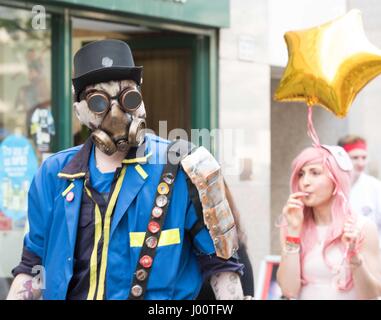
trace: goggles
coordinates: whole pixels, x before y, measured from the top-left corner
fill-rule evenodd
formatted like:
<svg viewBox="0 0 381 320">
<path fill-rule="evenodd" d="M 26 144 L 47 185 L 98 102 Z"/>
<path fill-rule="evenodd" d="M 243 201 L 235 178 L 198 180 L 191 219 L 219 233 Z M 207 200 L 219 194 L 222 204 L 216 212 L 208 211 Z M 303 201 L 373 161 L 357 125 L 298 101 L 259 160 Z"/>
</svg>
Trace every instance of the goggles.
<svg viewBox="0 0 381 320">
<path fill-rule="evenodd" d="M 117 95 L 112 97 L 107 93 L 100 90 L 96 90 L 88 92 L 84 97 L 88 105 L 88 108 L 93 112 L 97 114 L 103 114 L 107 112 L 111 107 L 111 100 L 117 100 L 121 108 L 126 112 L 131 112 L 136 110 L 140 105 L 142 101 L 142 97 L 139 91 L 135 89 L 126 88 Z"/>
</svg>

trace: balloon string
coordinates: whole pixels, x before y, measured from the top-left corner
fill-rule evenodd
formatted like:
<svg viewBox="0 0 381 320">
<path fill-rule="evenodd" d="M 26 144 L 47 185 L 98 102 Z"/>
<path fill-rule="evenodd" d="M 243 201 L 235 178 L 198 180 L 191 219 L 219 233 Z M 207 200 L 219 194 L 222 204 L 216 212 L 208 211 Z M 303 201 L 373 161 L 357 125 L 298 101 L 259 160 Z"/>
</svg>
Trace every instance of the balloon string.
<svg viewBox="0 0 381 320">
<path fill-rule="evenodd" d="M 307 132 L 313 142 L 313 146 L 316 147 L 320 147 L 320 141 L 313 124 L 312 115 L 312 106 L 308 106 L 308 130 Z"/>
</svg>

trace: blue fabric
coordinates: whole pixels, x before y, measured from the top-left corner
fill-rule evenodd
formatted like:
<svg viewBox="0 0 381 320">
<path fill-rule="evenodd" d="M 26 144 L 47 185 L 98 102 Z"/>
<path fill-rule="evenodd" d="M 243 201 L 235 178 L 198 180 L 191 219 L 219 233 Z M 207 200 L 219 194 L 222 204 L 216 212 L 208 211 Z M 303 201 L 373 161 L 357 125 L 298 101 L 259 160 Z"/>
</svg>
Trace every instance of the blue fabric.
<svg viewBox="0 0 381 320">
<path fill-rule="evenodd" d="M 103 194 L 107 194 L 111 191 L 110 190 L 114 176 L 114 172 L 104 173 L 100 172 L 98 168 L 96 167 L 95 152 L 95 145 L 92 146 L 89 161 L 90 179 L 90 183 L 92 187 L 100 193 Z"/>
<path fill-rule="evenodd" d="M 25 248 L 40 257 L 45 268 L 45 289 L 43 293 L 43 299 L 65 299 L 68 285 L 73 274 L 73 259 L 83 188 L 83 178 L 67 179 L 56 177 L 70 163 L 78 162 L 78 173 L 82 168 L 81 160 L 73 159 L 82 147 L 75 147 L 58 153 L 45 160 L 34 178 L 28 195 L 29 203 L 28 213 L 30 232 L 26 234 L 24 241 Z M 137 171 L 134 164 L 128 165 L 126 173 L 114 212 L 111 225 L 106 278 L 106 299 L 127 299 L 140 250 L 138 247 L 130 247 L 129 232 L 146 232 L 157 187 L 164 165 L 167 147 L 169 142 L 153 135 L 146 135 L 146 154 L 153 152 L 148 162 L 140 165 L 148 175 L 145 180 Z M 213 255 L 215 251 L 212 240 L 206 228 L 201 229 L 194 239 L 194 247 L 185 235 L 197 218 L 194 207 L 189 198 L 185 173 L 180 168 L 174 187 L 171 202 L 163 229 L 179 229 L 181 243 L 159 247 L 153 264 L 145 299 L 194 299 L 199 292 L 202 282 L 201 270 L 197 260 L 197 255 Z M 70 184 L 74 184 L 72 201 L 66 200 L 62 193 Z"/>
<path fill-rule="evenodd" d="M 241 276 L 243 275 L 244 265 L 239 262 L 238 258 L 231 258 L 227 261 L 214 255 L 199 255 L 199 263 L 201 268 L 203 272 L 203 277 L 204 281 L 209 279 L 213 274 L 223 272 L 235 272 Z"/>
</svg>

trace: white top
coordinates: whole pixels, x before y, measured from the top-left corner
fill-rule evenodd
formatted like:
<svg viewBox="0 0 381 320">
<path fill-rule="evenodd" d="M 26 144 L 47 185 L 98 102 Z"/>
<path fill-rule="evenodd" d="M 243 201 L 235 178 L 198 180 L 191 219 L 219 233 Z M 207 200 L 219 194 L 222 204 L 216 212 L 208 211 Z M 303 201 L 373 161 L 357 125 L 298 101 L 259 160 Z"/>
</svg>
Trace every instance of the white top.
<svg viewBox="0 0 381 320">
<path fill-rule="evenodd" d="M 343 291 L 337 288 L 337 284 L 338 280 L 344 282 L 349 275 L 350 269 L 347 260 L 344 259 L 344 253 L 340 248 L 339 244 L 331 245 L 326 251 L 326 255 L 327 259 L 333 268 L 331 269 L 328 267 L 323 257 L 323 246 L 325 237 L 329 227 L 328 225 L 326 226 L 317 226 L 318 239 L 318 243 L 313 247 L 304 260 L 304 278 L 309 282 L 305 285 L 303 285 L 300 291 L 298 299 L 303 300 L 356 300 L 356 294 L 353 286 L 349 291 Z M 361 231 L 366 219 L 360 216 L 358 220 L 358 225 Z"/>
<path fill-rule="evenodd" d="M 350 203 L 353 210 L 357 213 L 367 217 L 371 220 L 375 222 L 378 228 L 379 238 L 379 244 L 381 249 L 381 181 L 369 175 L 362 173 L 356 182 L 352 187 L 350 195 Z"/>
</svg>

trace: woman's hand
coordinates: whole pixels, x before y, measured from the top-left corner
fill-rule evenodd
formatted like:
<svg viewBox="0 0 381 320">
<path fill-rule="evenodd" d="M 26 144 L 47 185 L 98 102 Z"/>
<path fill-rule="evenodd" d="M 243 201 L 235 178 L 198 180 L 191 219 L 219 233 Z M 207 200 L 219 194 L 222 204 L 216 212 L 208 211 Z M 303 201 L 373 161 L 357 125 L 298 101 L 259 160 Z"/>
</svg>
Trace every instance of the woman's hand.
<svg viewBox="0 0 381 320">
<path fill-rule="evenodd" d="M 344 225 L 342 238 L 342 242 L 345 244 L 352 256 L 356 253 L 358 245 L 360 235 L 360 231 L 356 226 L 353 219 L 349 218 L 345 223 Z"/>
<path fill-rule="evenodd" d="M 293 236 L 300 236 L 302 228 L 304 216 L 303 214 L 304 204 L 300 199 L 309 194 L 302 192 L 297 192 L 290 195 L 288 200 L 282 211 L 282 212 L 285 217 L 287 221 L 288 227 L 288 235 Z"/>
</svg>

